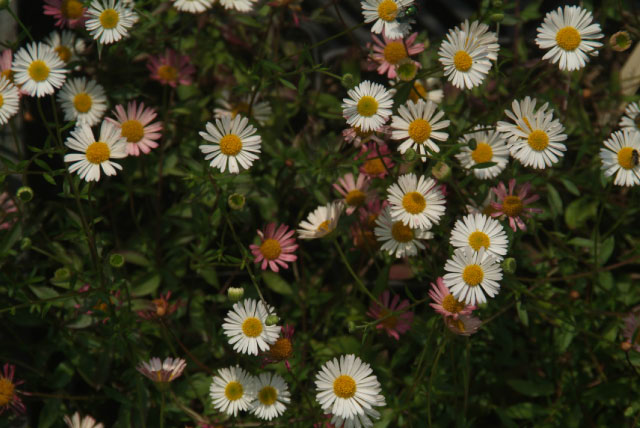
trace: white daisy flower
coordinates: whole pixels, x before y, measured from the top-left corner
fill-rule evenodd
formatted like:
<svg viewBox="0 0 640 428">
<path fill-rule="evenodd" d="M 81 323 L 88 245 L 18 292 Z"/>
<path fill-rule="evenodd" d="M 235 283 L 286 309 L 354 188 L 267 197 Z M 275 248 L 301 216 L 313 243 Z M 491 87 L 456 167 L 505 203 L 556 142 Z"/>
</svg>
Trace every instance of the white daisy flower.
<svg viewBox="0 0 640 428">
<path fill-rule="evenodd" d="M 440 111 L 436 112 L 437 106 L 434 102 L 420 99 L 417 103 L 409 100 L 405 105 L 401 105 L 398 110 L 399 116 L 393 116 L 391 126 L 393 128 L 392 139 L 397 140 L 405 140 L 398 146 L 398 151 L 403 154 L 410 148 L 419 153 L 422 162 L 426 162 L 428 155 L 427 148 L 434 152 L 438 153 L 440 149 L 434 140 L 441 141 L 446 141 L 449 133 L 437 131 L 446 128 L 450 125 L 450 120 L 439 120 L 444 116 L 444 112 Z"/>
<path fill-rule="evenodd" d="M 419 179 L 415 174 L 411 173 L 403 175 L 398 178 L 398 182 L 393 184 L 387 189 L 388 195 L 387 199 L 390 204 L 390 210 L 392 219 L 401 221 L 412 228 L 421 228 L 427 230 L 431 229 L 433 224 L 438 224 L 445 210 L 445 198 L 433 179 L 421 175 Z"/>
<path fill-rule="evenodd" d="M 208 9 L 212 6 L 214 0 L 173 0 L 174 6 L 177 10 L 185 12 L 194 13 L 199 13 L 204 11 Z"/>
<path fill-rule="evenodd" d="M 63 418 L 68 428 L 104 428 L 104 425 L 101 423 L 97 423 L 95 419 L 88 415 L 83 417 L 79 416 L 81 415 L 77 412 L 70 417 L 66 415 Z"/>
<path fill-rule="evenodd" d="M 409 33 L 411 28 L 409 23 L 406 19 L 398 20 L 398 18 L 402 18 L 406 9 L 414 3 L 414 0 L 363 0 L 361 4 L 365 23 L 375 22 L 371 30 L 373 33 L 378 34 L 384 33 L 388 39 L 398 39 L 403 37 Z"/>
<path fill-rule="evenodd" d="M 553 113 L 544 114 L 540 109 L 535 116 L 526 116 L 517 122 L 519 129 L 514 130 L 514 134 L 519 137 L 515 142 L 511 142 L 509 149 L 512 156 L 520 161 L 523 165 L 532 167 L 538 169 L 543 169 L 551 166 L 564 156 L 563 152 L 566 151 L 566 146 L 560 142 L 567 140 L 567 135 L 563 133 L 564 129 L 563 125 L 557 119 L 553 121 Z"/>
<path fill-rule="evenodd" d="M 605 147 L 600 149 L 600 155 L 602 164 L 602 168 L 606 177 L 616 174 L 614 184 L 622 186 L 634 186 L 640 184 L 640 165 L 639 161 L 640 149 L 640 132 L 635 131 L 628 128 L 612 133 L 609 139 L 604 141 Z"/>
<path fill-rule="evenodd" d="M 440 79 L 431 77 L 425 79 L 416 79 L 414 82 L 414 86 L 409 94 L 409 99 L 416 103 L 421 99 L 428 101 L 432 101 L 437 104 L 441 103 L 444 97 L 444 93 L 443 90 L 438 88 L 441 84 Z"/>
<path fill-rule="evenodd" d="M 225 335 L 229 337 L 229 344 L 233 345 L 233 348 L 236 352 L 254 355 L 258 355 L 258 351 L 268 351 L 271 344 L 275 343 L 279 336 L 281 328 L 276 325 L 269 326 L 265 324 L 266 318 L 274 311 L 272 307 L 266 308 L 262 302 L 252 299 L 244 299 L 243 301 L 235 303 L 232 310 L 229 311 L 222 326 L 224 331 Z"/>
<path fill-rule="evenodd" d="M 346 420 L 351 420 L 360 415 L 365 415 L 365 410 L 386 405 L 384 397 L 380 394 L 381 390 L 380 384 L 368 364 L 363 362 L 357 357 L 351 354 L 341 356 L 325 363 L 317 375 L 315 381 L 317 392 L 316 399 L 325 413 L 329 413 Z"/>
<path fill-rule="evenodd" d="M 445 263 L 445 271 L 449 272 L 443 276 L 445 285 L 448 287 L 453 295 L 458 301 L 473 305 L 486 302 L 485 292 L 490 298 L 498 294 L 500 287 L 499 281 L 502 279 L 502 268 L 495 258 L 485 252 L 484 248 L 480 248 L 478 252 L 469 247 L 455 249 L 454 256 Z"/>
<path fill-rule="evenodd" d="M 383 85 L 368 81 L 364 81 L 354 88 L 348 91 L 349 98 L 344 98 L 342 106 L 343 110 L 343 114 L 346 119 L 348 124 L 354 127 L 358 127 L 362 132 L 372 131 L 376 131 L 384 125 L 392 113 L 393 101 L 392 97 L 395 92 L 393 89 L 387 90 Z"/>
<path fill-rule="evenodd" d="M 297 232 L 300 239 L 312 239 L 324 237 L 333 231 L 337 226 L 338 220 L 344 208 L 344 203 L 340 200 L 323 205 L 325 206 L 320 206 L 308 215 L 307 219 L 300 222 Z"/>
<path fill-rule="evenodd" d="M 16 85 L 21 85 L 21 91 L 31 96 L 40 97 L 54 93 L 56 89 L 61 87 L 65 81 L 68 70 L 64 69 L 65 64 L 51 47 L 41 42 L 37 43 L 33 42 L 17 51 L 14 57 L 12 68 L 14 75 L 14 81 Z"/>
<path fill-rule="evenodd" d="M 7 123 L 9 119 L 17 113 L 19 109 L 19 91 L 17 87 L 11 83 L 8 79 L 3 76 L 0 76 L 0 125 L 3 125 Z"/>
<path fill-rule="evenodd" d="M 449 31 L 438 52 L 439 60 L 444 65 L 444 72 L 450 82 L 455 86 L 462 89 L 466 88 L 470 89 L 481 84 L 485 78 L 492 66 L 490 58 L 490 53 L 485 45 L 481 44 L 479 41 L 470 39 L 468 34 L 456 28 Z"/>
<path fill-rule="evenodd" d="M 78 60 L 78 56 L 76 55 L 83 53 L 86 48 L 84 40 L 77 37 L 72 31 L 63 30 L 62 32 L 52 31 L 45 40 L 45 43 L 52 47 L 62 61 L 66 64 L 70 62 Z"/>
<path fill-rule="evenodd" d="M 222 119 L 216 119 L 215 124 L 207 121 L 206 128 L 206 132 L 198 133 L 206 140 L 215 144 L 211 145 L 200 145 L 199 148 L 205 155 L 205 160 L 212 159 L 209 166 L 220 169 L 221 172 L 225 172 L 227 165 L 230 173 L 239 173 L 240 169 L 239 165 L 244 169 L 248 169 L 252 166 L 253 162 L 260 157 L 254 153 L 260 153 L 261 147 L 261 139 L 260 135 L 256 134 L 256 130 L 253 126 L 248 124 L 248 118 L 238 115 L 233 119 L 224 116 Z"/>
<path fill-rule="evenodd" d="M 509 110 L 505 110 L 505 114 L 515 123 L 500 121 L 497 124 L 497 131 L 506 135 L 511 143 L 515 142 L 521 137 L 515 133 L 522 130 L 516 123 L 521 120 L 529 125 L 527 117 L 535 116 L 537 112 L 542 112 L 543 114 L 547 114 L 548 103 L 546 103 L 537 109 L 536 108 L 537 99 L 526 96 L 523 101 L 515 100 L 512 103 L 513 113 Z"/>
<path fill-rule="evenodd" d="M 138 16 L 129 5 L 117 0 L 93 0 L 87 13 L 89 17 L 86 23 L 86 27 L 93 38 L 103 44 L 110 44 L 118 41 L 122 38 L 128 36 L 128 30 L 138 21 Z"/>
<path fill-rule="evenodd" d="M 597 49 L 603 44 L 594 40 L 604 38 L 599 24 L 592 23 L 593 19 L 591 12 L 578 6 L 564 5 L 564 11 L 561 7 L 546 14 L 543 24 L 537 30 L 538 35 L 535 41 L 541 49 L 550 49 L 543 57 L 543 59 L 550 59 L 553 64 L 558 63 L 560 70 L 577 70 L 583 68 L 589 60 L 588 55 L 597 56 Z"/>
<path fill-rule="evenodd" d="M 122 169 L 121 165 L 111 161 L 112 158 L 123 158 L 127 156 L 126 149 L 126 141 L 120 134 L 120 129 L 108 122 L 103 120 L 100 131 L 100 138 L 96 140 L 92 131 L 88 125 L 81 125 L 77 127 L 71 132 L 71 136 L 65 141 L 65 146 L 82 153 L 73 153 L 65 155 L 64 162 L 73 162 L 69 167 L 69 172 L 73 173 L 77 171 L 81 179 L 88 181 L 98 181 L 100 178 L 100 167 L 106 175 L 116 175 L 116 169 Z"/>
<path fill-rule="evenodd" d="M 627 128 L 640 132 L 640 107 L 637 102 L 633 102 L 628 105 L 625 110 L 625 115 L 621 119 L 619 125 L 622 129 Z"/>
<path fill-rule="evenodd" d="M 506 233 L 500 222 L 486 215 L 478 213 L 479 214 L 469 214 L 456 222 L 452 231 L 450 241 L 451 245 L 456 248 L 471 247 L 474 251 L 478 251 L 483 248 L 487 254 L 491 255 L 499 261 L 502 260 L 507 253 L 508 241 Z"/>
<path fill-rule="evenodd" d="M 372 408 L 370 409 L 364 408 L 364 414 L 359 414 L 347 419 L 336 415 L 333 415 L 330 423 L 336 427 L 345 428 L 359 428 L 363 427 L 368 428 L 374 427 L 373 426 L 374 421 L 380 419 L 380 413 Z"/>
<path fill-rule="evenodd" d="M 216 99 L 216 104 L 220 107 L 214 108 L 214 116 L 217 118 L 227 117 L 233 119 L 239 114 L 248 116 L 250 112 L 250 118 L 254 119 L 263 126 L 271 117 L 272 113 L 272 109 L 268 101 L 259 101 L 255 100 L 250 110 L 251 97 L 250 93 L 235 102 L 230 101 L 231 97 L 230 93 L 227 91 L 223 91 L 220 97 Z"/>
<path fill-rule="evenodd" d="M 389 207 L 385 207 L 376 220 L 376 226 L 374 231 L 377 241 L 383 244 L 381 249 L 398 258 L 417 255 L 418 249 L 423 249 L 426 247 L 419 240 L 430 239 L 434 236 L 430 231 L 419 228 L 413 229 L 399 220 L 394 221 L 391 216 Z"/>
<path fill-rule="evenodd" d="M 69 121 L 76 120 L 78 125 L 85 125 L 93 126 L 97 124 L 103 116 L 107 108 L 107 99 L 103 87 L 93 80 L 88 80 L 84 77 L 69 79 L 57 95 L 58 100 L 64 112 L 64 120 Z"/>
<path fill-rule="evenodd" d="M 248 410 L 251 406 L 256 397 L 255 384 L 255 378 L 238 366 L 219 369 L 217 376 L 213 377 L 212 383 L 210 387 L 210 394 L 214 407 L 218 410 L 225 413 L 230 416 L 237 416 L 238 412 Z"/>
<path fill-rule="evenodd" d="M 461 152 L 455 156 L 464 168 L 469 169 L 476 165 L 489 162 L 495 162 L 495 165 L 485 168 L 473 168 L 472 170 L 475 176 L 480 179 L 488 179 L 497 177 L 507 166 L 509 158 L 509 151 L 505 140 L 500 132 L 492 131 L 478 130 L 484 127 L 479 125 L 474 132 L 463 135 L 458 141 L 462 144 L 466 144 L 461 148 Z M 469 143 L 473 138 L 476 142 L 475 150 L 469 147 Z"/>
<path fill-rule="evenodd" d="M 290 403 L 290 395 L 287 384 L 281 376 L 275 373 L 261 373 L 255 380 L 256 399 L 253 403 L 251 412 L 261 419 L 268 420 L 278 417 L 286 411 L 286 404 Z"/>
<path fill-rule="evenodd" d="M 461 31 L 467 34 L 467 43 L 472 42 L 476 42 L 487 50 L 487 57 L 492 61 L 496 61 L 500 47 L 497 34 L 488 30 L 491 28 L 486 24 L 474 20 L 470 25 L 468 20 L 465 20 L 461 25 Z"/>
<path fill-rule="evenodd" d="M 247 12 L 252 10 L 254 2 L 258 0 L 220 0 L 220 4 L 227 10 L 232 10 L 234 9 L 241 12 Z"/>
</svg>

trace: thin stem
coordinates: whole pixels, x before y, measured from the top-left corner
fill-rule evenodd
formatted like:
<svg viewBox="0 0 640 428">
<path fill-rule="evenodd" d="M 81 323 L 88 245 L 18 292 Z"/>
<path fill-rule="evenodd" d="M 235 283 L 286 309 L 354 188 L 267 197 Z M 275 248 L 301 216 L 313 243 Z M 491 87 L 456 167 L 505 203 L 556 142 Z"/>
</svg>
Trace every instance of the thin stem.
<svg viewBox="0 0 640 428">
<path fill-rule="evenodd" d="M 12 7 L 7 6 L 7 8 L 6 8 L 12 17 L 25 32 L 29 38 L 32 42 L 35 40 L 27 28 L 22 22 L 11 8 Z"/>
<path fill-rule="evenodd" d="M 336 238 L 333 242 L 338 252 L 343 263 L 354 279 L 359 288 L 363 292 L 379 305 L 382 306 L 378 300 L 366 287 L 362 282 L 358 276 L 354 271 L 349 263 Z"/>
<path fill-rule="evenodd" d="M 161 396 L 160 417 L 160 428 L 164 428 L 164 421 L 165 401 L 165 392 L 163 391 L 161 391 Z"/>
<path fill-rule="evenodd" d="M 439 348 L 437 353 L 433 364 L 431 369 L 431 373 L 429 379 L 429 384 L 427 392 L 427 404 L 428 422 L 430 428 L 432 426 L 431 403 L 431 394 L 432 384 L 435 373 L 440 357 L 444 351 L 447 342 L 446 338 L 445 338 Z"/>
</svg>

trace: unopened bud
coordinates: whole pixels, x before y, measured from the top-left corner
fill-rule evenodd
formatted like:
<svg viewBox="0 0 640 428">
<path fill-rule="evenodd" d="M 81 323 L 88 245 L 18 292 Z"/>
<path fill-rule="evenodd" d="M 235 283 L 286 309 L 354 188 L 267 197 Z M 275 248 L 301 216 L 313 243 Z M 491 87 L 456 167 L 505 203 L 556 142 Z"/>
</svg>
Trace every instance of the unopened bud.
<svg viewBox="0 0 640 428">
<path fill-rule="evenodd" d="M 417 73 L 418 69 L 418 65 L 412 60 L 407 57 L 399 62 L 396 66 L 396 72 L 400 80 L 408 82 L 414 79 Z"/>
<path fill-rule="evenodd" d="M 502 13 L 495 13 L 490 16 L 491 21 L 496 22 L 501 22 L 504 18 L 504 14 Z"/>
<path fill-rule="evenodd" d="M 620 344 L 621 351 L 627 352 L 632 349 L 632 344 L 628 341 L 625 341 Z"/>
<path fill-rule="evenodd" d="M 54 278 L 52 278 L 56 281 L 64 281 L 68 280 L 71 276 L 71 273 L 69 269 L 65 267 L 56 270 L 54 274 Z"/>
<path fill-rule="evenodd" d="M 280 320 L 278 316 L 274 314 L 272 314 L 268 316 L 265 321 L 266 326 L 272 326 L 277 324 Z"/>
<path fill-rule="evenodd" d="M 22 186 L 24 187 L 20 187 L 17 191 L 16 194 L 19 199 L 24 202 L 28 202 L 32 200 L 34 195 L 33 191 L 30 187 L 26 186 Z"/>
<path fill-rule="evenodd" d="M 351 87 L 355 86 L 355 81 L 354 76 L 350 73 L 345 73 L 342 78 L 341 82 L 344 87 L 348 89 L 353 88 Z"/>
<path fill-rule="evenodd" d="M 515 259 L 510 257 L 511 258 L 506 258 L 502 263 L 502 267 L 504 272 L 510 274 L 514 274 L 517 268 L 517 263 Z"/>
<path fill-rule="evenodd" d="M 349 333 L 351 333 L 355 332 L 356 328 L 356 326 L 355 322 L 351 321 L 348 321 L 347 325 Z"/>
<path fill-rule="evenodd" d="M 27 237 L 26 237 L 22 239 L 20 245 L 20 249 L 23 251 L 27 250 L 31 247 L 32 243 L 31 239 Z"/>
<path fill-rule="evenodd" d="M 109 260 L 110 265 L 115 268 L 119 268 L 123 266 L 125 262 L 125 261 L 124 257 L 120 254 L 116 253 L 114 253 L 110 255 Z"/>
<path fill-rule="evenodd" d="M 228 198 L 228 203 L 230 208 L 234 210 L 241 210 L 244 206 L 246 200 L 244 195 L 237 193 L 232 193 Z"/>
<path fill-rule="evenodd" d="M 631 39 L 629 35 L 626 31 L 619 31 L 611 36 L 609 42 L 612 49 L 619 52 L 627 50 L 631 45 Z"/>
<path fill-rule="evenodd" d="M 439 180 L 446 180 L 451 174 L 451 168 L 445 163 L 440 161 L 436 163 L 436 164 L 432 169 L 432 175 Z"/>
<path fill-rule="evenodd" d="M 232 302 L 236 302 L 242 299 L 244 295 L 244 289 L 241 287 L 229 287 L 227 291 L 227 293 L 228 299 Z"/>
<path fill-rule="evenodd" d="M 416 157 L 416 153 L 414 149 L 410 148 L 406 150 L 403 155 L 403 159 L 408 162 L 409 162 L 413 161 Z"/>
</svg>

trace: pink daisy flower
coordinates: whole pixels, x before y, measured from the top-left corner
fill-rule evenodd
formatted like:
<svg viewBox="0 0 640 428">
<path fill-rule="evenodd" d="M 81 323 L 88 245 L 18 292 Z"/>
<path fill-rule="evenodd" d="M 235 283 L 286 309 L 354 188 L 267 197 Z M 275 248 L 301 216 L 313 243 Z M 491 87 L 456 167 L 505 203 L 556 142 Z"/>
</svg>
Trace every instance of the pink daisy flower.
<svg viewBox="0 0 640 428">
<path fill-rule="evenodd" d="M 17 414 L 25 414 L 26 409 L 21 399 L 18 394 L 22 393 L 16 390 L 16 387 L 24 383 L 24 381 L 14 381 L 15 366 L 6 362 L 3 368 L 3 372 L 0 372 L 0 414 L 4 413 L 4 411 L 10 408 Z"/>
<path fill-rule="evenodd" d="M 291 367 L 289 360 L 293 354 L 293 344 L 294 326 L 287 324 L 281 327 L 281 337 L 274 342 L 266 353 L 262 364 L 272 364 L 284 361 L 286 367 L 289 371 Z"/>
<path fill-rule="evenodd" d="M 399 340 L 399 336 L 409 330 L 413 321 L 414 313 L 410 311 L 404 312 L 398 315 L 387 316 L 392 312 L 401 311 L 409 306 L 409 300 L 403 300 L 400 302 L 400 297 L 395 294 L 390 302 L 390 295 L 389 291 L 384 291 L 380 298 L 382 305 L 381 307 L 374 301 L 366 314 L 375 319 L 385 319 L 376 325 L 376 329 L 385 329 L 389 336 Z"/>
<path fill-rule="evenodd" d="M 175 88 L 178 84 L 183 85 L 190 85 L 193 81 L 193 75 L 195 72 L 195 67 L 191 64 L 189 56 L 179 54 L 175 51 L 171 49 L 167 49 L 163 55 L 150 57 L 147 67 L 151 73 L 151 78 L 156 80 L 163 84 L 168 85 Z"/>
<path fill-rule="evenodd" d="M 360 159 L 364 157 L 365 159 L 364 163 L 359 167 L 360 172 L 371 178 L 383 178 L 388 174 L 387 170 L 389 170 L 395 165 L 391 158 L 391 152 L 389 148 L 386 144 L 378 145 L 376 149 L 376 143 L 369 143 L 361 147 L 360 153 L 356 156 L 356 160 Z"/>
<path fill-rule="evenodd" d="M 3 192 L 0 196 L 0 230 L 6 230 L 10 228 L 18 219 L 14 216 L 9 215 L 18 211 L 14 202 L 11 198 L 7 192 Z"/>
<path fill-rule="evenodd" d="M 457 320 L 460 315 L 469 315 L 477 308 L 472 305 L 468 305 L 455 299 L 445 284 L 442 277 L 438 277 L 435 284 L 431 282 L 431 289 L 428 294 L 435 303 L 430 303 L 430 306 L 445 317 L 452 317 Z"/>
<path fill-rule="evenodd" d="M 445 323 L 449 330 L 455 334 L 465 336 L 469 336 L 477 332 L 482 323 L 480 319 L 474 316 L 466 315 L 461 315 L 456 319 L 449 317 L 443 317 Z"/>
<path fill-rule="evenodd" d="M 424 44 L 420 43 L 414 43 L 419 33 L 415 32 L 406 39 L 390 39 L 383 33 L 383 40 L 372 33 L 372 37 L 374 41 L 373 52 L 370 57 L 375 63 L 379 64 L 377 69 L 378 73 L 382 75 L 386 74 L 389 79 L 393 79 L 397 77 L 396 66 L 406 60 L 411 56 L 418 54 L 424 50 Z M 411 61 L 420 69 L 420 62 Z M 372 46 L 369 42 L 368 47 Z"/>
<path fill-rule="evenodd" d="M 45 15 L 53 16 L 56 20 L 55 26 L 64 27 L 74 28 L 83 27 L 87 18 L 87 9 L 80 0 L 45 0 L 44 11 Z"/>
<path fill-rule="evenodd" d="M 4 77 L 13 83 L 14 82 L 13 77 L 13 72 L 11 68 L 12 66 L 12 51 L 9 49 L 5 49 L 0 56 L 0 77 Z"/>
<path fill-rule="evenodd" d="M 334 189 L 343 196 L 347 206 L 346 213 L 348 216 L 357 209 L 365 204 L 366 201 L 371 198 L 372 195 L 368 192 L 369 184 L 369 179 L 365 174 L 360 174 L 356 180 L 351 172 L 346 174 L 346 175 L 338 179 L 338 183 L 333 184 Z"/>
<path fill-rule="evenodd" d="M 290 230 L 287 225 L 282 224 L 276 229 L 276 223 L 270 223 L 265 228 L 264 233 L 260 230 L 256 231 L 262 240 L 261 245 L 250 244 L 250 248 L 252 253 L 255 258 L 254 262 L 257 264 L 262 262 L 261 269 L 266 270 L 268 266 L 274 273 L 279 271 L 278 265 L 284 268 L 288 268 L 287 262 L 293 262 L 298 259 L 294 253 L 298 247 L 294 235 L 294 230 Z"/>
<path fill-rule="evenodd" d="M 498 202 L 491 202 L 491 206 L 496 210 L 490 215 L 493 217 L 498 217 L 505 214 L 509 219 L 509 223 L 514 232 L 518 227 L 525 232 L 527 227 L 521 217 L 528 218 L 532 216 L 528 213 L 539 213 L 543 211 L 542 209 L 527 207 L 527 205 L 538 200 L 540 195 L 535 194 L 528 196 L 531 185 L 528 182 L 518 187 L 517 194 L 513 194 L 516 183 L 516 179 L 510 179 L 509 184 L 508 193 L 504 184 L 500 182 L 497 187 L 492 188 L 492 190 L 498 198 Z"/>
<path fill-rule="evenodd" d="M 172 304 L 169 304 L 169 300 L 171 296 L 171 291 L 169 291 L 164 295 L 160 294 L 160 297 L 149 302 L 148 309 L 137 311 L 138 316 L 147 320 L 157 320 L 172 315 L 183 303 L 179 300 Z"/>
<path fill-rule="evenodd" d="M 359 147 L 363 144 L 371 141 L 380 145 L 384 144 L 384 138 L 390 135 L 390 127 L 386 125 L 375 131 L 371 130 L 364 133 L 359 127 L 350 127 L 342 131 L 343 138 L 345 142 L 353 144 L 355 147 Z"/>
<path fill-rule="evenodd" d="M 640 352 L 640 306 L 636 306 L 630 313 L 625 316 L 624 321 L 623 335 L 626 341 L 631 344 L 633 348 L 636 352 Z"/>
<path fill-rule="evenodd" d="M 367 250 L 377 249 L 379 244 L 375 236 L 374 231 L 376 225 L 376 221 L 382 210 L 389 203 L 385 200 L 381 200 L 378 198 L 373 198 L 366 203 L 366 205 L 362 206 L 358 209 L 358 213 L 359 221 L 350 228 L 350 233 L 352 237 L 354 246 Z"/>
<path fill-rule="evenodd" d="M 159 122 L 151 123 L 157 116 L 155 109 L 149 107 L 145 108 L 144 103 L 138 104 L 134 101 L 128 103 L 126 113 L 123 105 L 116 105 L 114 113 L 117 119 L 106 118 L 108 121 L 121 129 L 121 136 L 126 138 L 128 143 L 126 147 L 128 155 L 135 156 L 139 156 L 141 151 L 147 155 L 151 149 L 158 147 L 157 141 L 161 136 L 162 124 Z"/>
</svg>

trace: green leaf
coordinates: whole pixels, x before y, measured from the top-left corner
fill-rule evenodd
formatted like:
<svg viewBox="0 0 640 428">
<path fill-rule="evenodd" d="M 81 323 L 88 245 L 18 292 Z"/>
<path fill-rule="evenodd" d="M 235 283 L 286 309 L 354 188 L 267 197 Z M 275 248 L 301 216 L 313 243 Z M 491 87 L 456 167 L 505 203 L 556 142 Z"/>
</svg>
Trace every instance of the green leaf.
<svg viewBox="0 0 640 428">
<path fill-rule="evenodd" d="M 286 87 L 290 89 L 297 90 L 298 88 L 292 83 L 282 78 L 279 78 L 279 81 Z"/>
<path fill-rule="evenodd" d="M 38 428 L 47 428 L 51 427 L 54 423 L 62 417 L 61 401 L 57 399 L 47 399 L 43 408 L 40 413 L 38 424 Z"/>
<path fill-rule="evenodd" d="M 521 301 L 516 302 L 516 309 L 519 317 L 523 325 L 527 326 L 528 327 L 529 326 L 529 322 L 528 313 L 526 309 L 522 307 Z"/>
<path fill-rule="evenodd" d="M 483 169 L 491 167 L 497 165 L 497 163 L 495 162 L 485 162 L 481 163 L 475 164 L 469 169 Z"/>
<path fill-rule="evenodd" d="M 615 241 L 614 236 L 611 236 L 602 242 L 598 249 L 598 259 L 597 261 L 598 265 L 604 265 L 612 254 L 615 247 Z"/>
<path fill-rule="evenodd" d="M 522 402 L 509 407 L 505 410 L 505 415 L 513 419 L 531 419 L 546 415 L 548 411 L 543 407 L 539 405 L 533 403 L 527 402 Z"/>
<path fill-rule="evenodd" d="M 161 281 L 161 276 L 157 273 L 148 273 L 141 276 L 136 280 L 132 284 L 132 289 L 131 291 L 132 295 L 137 297 L 151 294 L 156 291 L 159 286 Z"/>
<path fill-rule="evenodd" d="M 532 381 L 517 379 L 507 379 L 507 384 L 516 391 L 524 395 L 531 397 L 536 397 L 545 396 L 553 394 L 555 389 L 553 384 L 548 381 L 540 379 L 541 380 Z"/>
<path fill-rule="evenodd" d="M 578 188 L 570 181 L 566 179 L 562 178 L 561 181 L 566 189 L 568 191 L 574 195 L 576 196 L 580 196 L 580 192 Z"/>
<path fill-rule="evenodd" d="M 548 183 L 546 187 L 549 197 L 549 201 L 552 213 L 554 218 L 559 214 L 563 213 L 563 205 L 562 200 L 559 194 L 556 189 L 552 185 Z"/>
<path fill-rule="evenodd" d="M 262 273 L 262 277 L 267 286 L 276 293 L 285 295 L 289 295 L 293 294 L 293 290 L 289 284 L 277 274 L 269 271 L 265 271 Z"/>
<path fill-rule="evenodd" d="M 56 184 L 56 183 L 52 176 L 47 173 L 44 173 L 43 176 L 44 179 L 49 183 L 55 186 Z"/>
<path fill-rule="evenodd" d="M 598 202 L 587 197 L 582 197 L 571 202 L 565 211 L 565 222 L 570 229 L 575 229 L 583 226 L 590 217 L 595 217 L 597 210 Z"/>
</svg>

